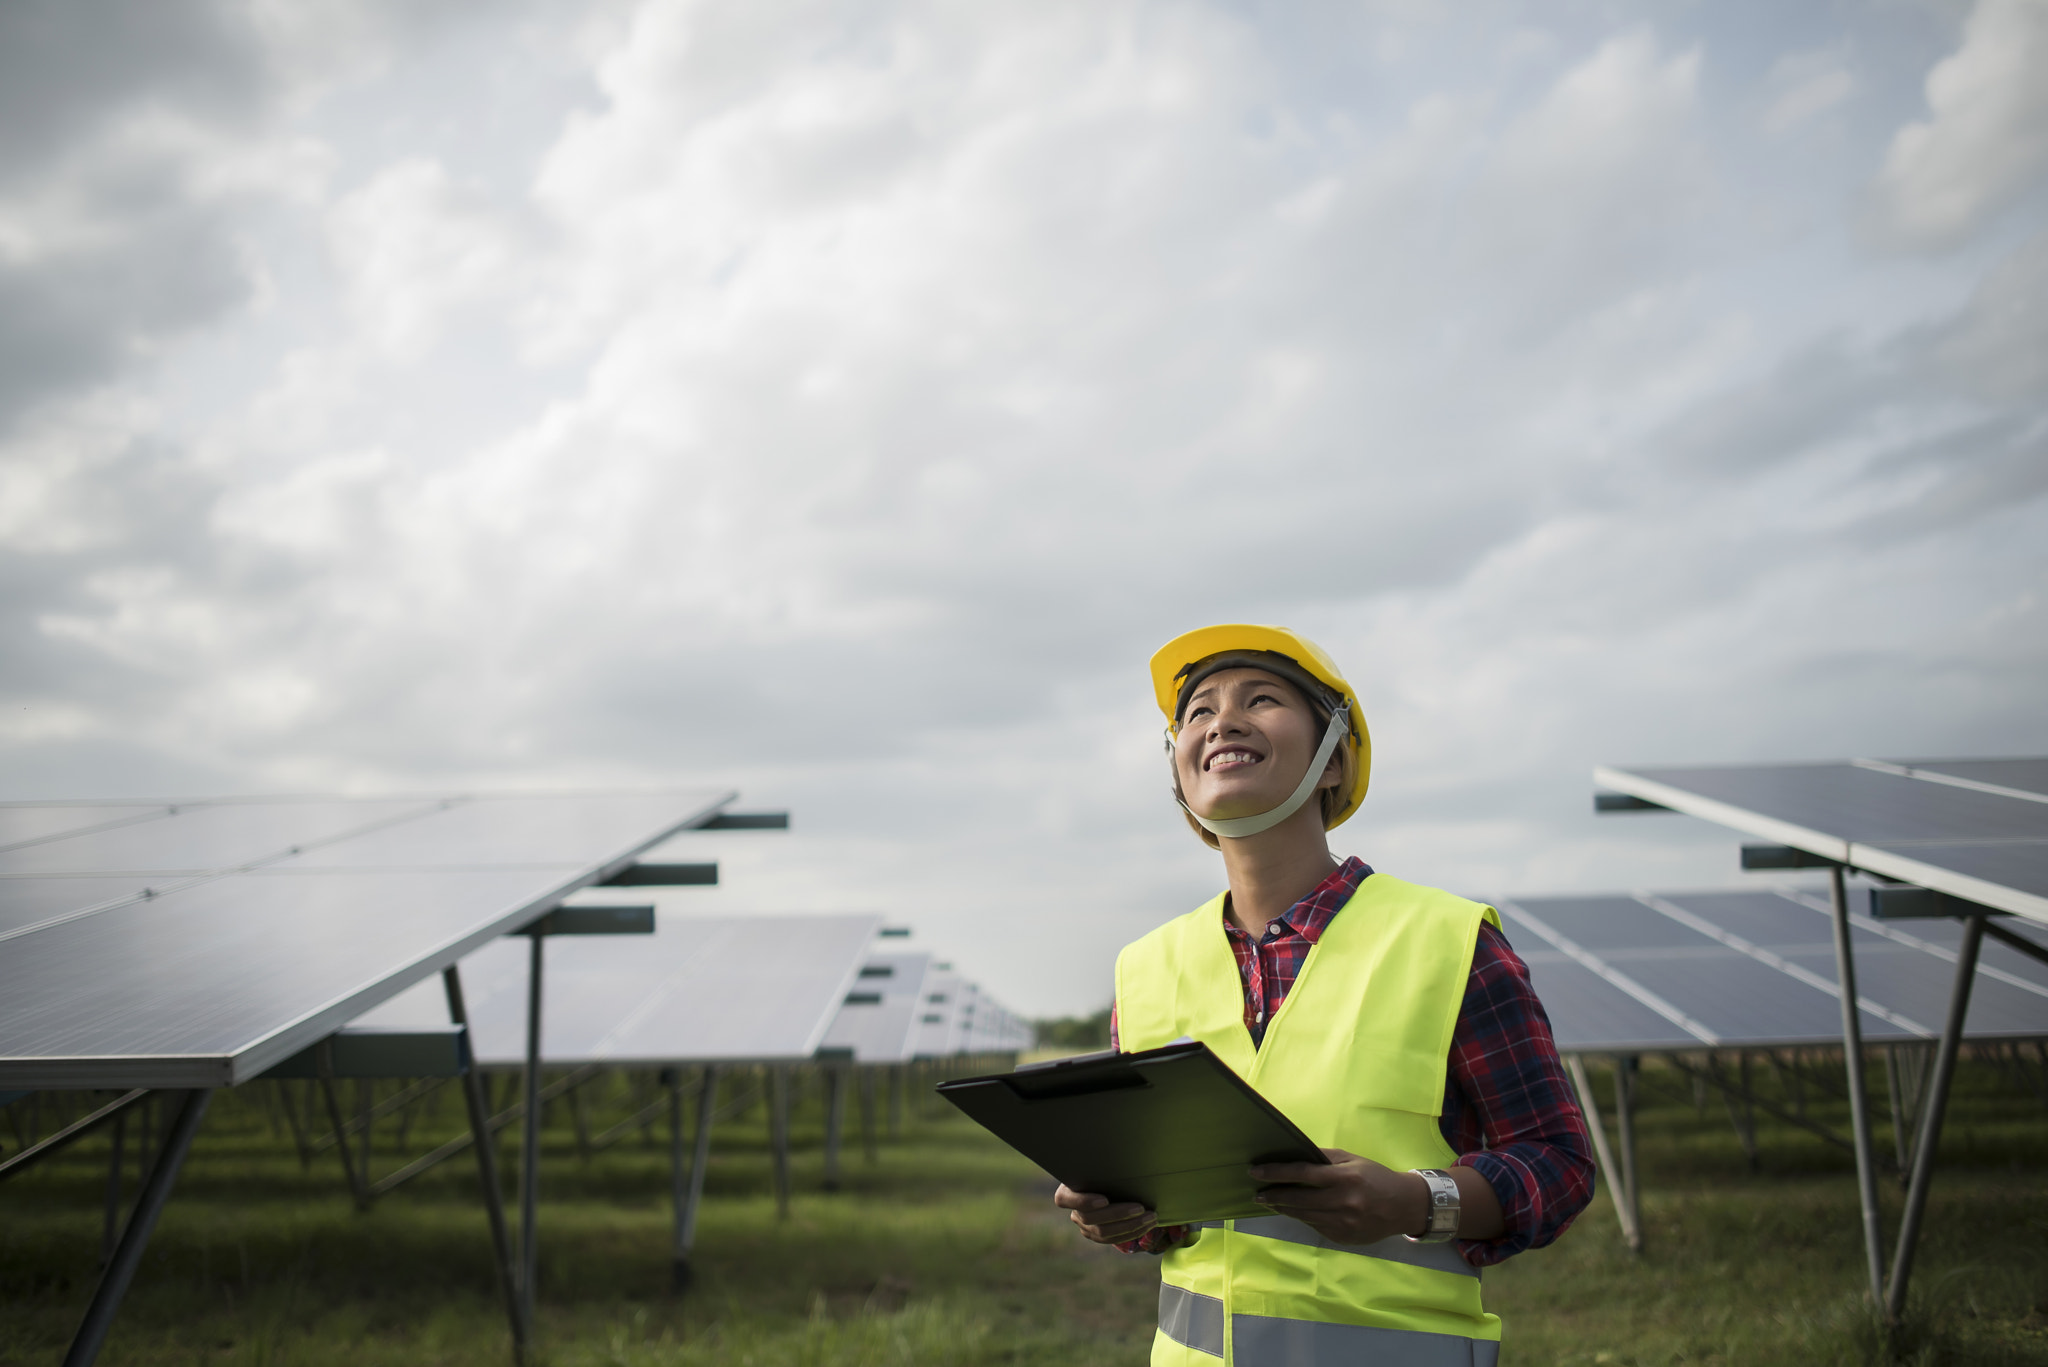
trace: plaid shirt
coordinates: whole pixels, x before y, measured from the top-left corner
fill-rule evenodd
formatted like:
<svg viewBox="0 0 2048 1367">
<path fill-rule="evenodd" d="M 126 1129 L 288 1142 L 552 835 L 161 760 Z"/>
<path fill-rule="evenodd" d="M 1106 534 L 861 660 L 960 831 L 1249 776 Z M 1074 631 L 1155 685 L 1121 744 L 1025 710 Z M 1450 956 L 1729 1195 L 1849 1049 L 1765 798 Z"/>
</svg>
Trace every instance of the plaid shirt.
<svg viewBox="0 0 2048 1367">
<path fill-rule="evenodd" d="M 1591 1200 L 1594 1174 L 1588 1132 L 1562 1067 L 1543 1007 L 1531 988 L 1526 967 L 1496 928 L 1482 924 L 1450 1052 L 1440 1130 L 1461 1164 L 1482 1174 L 1496 1193 L 1505 1218 L 1504 1233 L 1491 1241 L 1459 1240 L 1459 1250 L 1469 1263 L 1485 1266 L 1554 1241 Z M 1225 926 L 1244 986 L 1244 1022 L 1256 1046 L 1289 992 L 1310 950 L 1372 869 L 1350 857 L 1256 940 L 1225 918 Z M 1169 1225 L 1123 1246 L 1126 1250 L 1165 1251 L 1185 1238 L 1189 1227 Z M 1112 1012 L 1112 1047 L 1117 1047 L 1117 1024 Z"/>
</svg>

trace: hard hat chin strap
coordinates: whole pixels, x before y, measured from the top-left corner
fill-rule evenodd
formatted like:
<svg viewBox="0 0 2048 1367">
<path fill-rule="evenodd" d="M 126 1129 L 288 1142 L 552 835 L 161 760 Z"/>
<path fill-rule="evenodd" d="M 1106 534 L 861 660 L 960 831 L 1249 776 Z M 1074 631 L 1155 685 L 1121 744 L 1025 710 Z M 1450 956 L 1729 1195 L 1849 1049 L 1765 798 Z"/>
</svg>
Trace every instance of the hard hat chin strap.
<svg viewBox="0 0 2048 1367">
<path fill-rule="evenodd" d="M 1176 799 L 1191 818 L 1206 830 L 1220 837 L 1241 838 L 1259 834 L 1292 817 L 1316 791 L 1318 782 L 1338 744 L 1348 732 L 1348 701 L 1334 711 L 1318 749 L 1294 792 L 1281 804 L 1265 812 L 1246 817 L 1216 820 L 1205 818 L 1192 811 L 1176 789 Z"/>
</svg>

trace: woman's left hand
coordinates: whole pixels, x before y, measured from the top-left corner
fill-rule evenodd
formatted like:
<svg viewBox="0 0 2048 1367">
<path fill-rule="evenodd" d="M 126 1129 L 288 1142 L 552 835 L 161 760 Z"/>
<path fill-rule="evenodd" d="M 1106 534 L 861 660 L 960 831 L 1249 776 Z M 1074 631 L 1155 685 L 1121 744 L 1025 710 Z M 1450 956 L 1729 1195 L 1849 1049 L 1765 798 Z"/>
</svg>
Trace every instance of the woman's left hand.
<svg viewBox="0 0 2048 1367">
<path fill-rule="evenodd" d="M 1297 1218 L 1334 1243 L 1370 1244 L 1395 1235 L 1421 1235 L 1429 1219 L 1430 1195 L 1427 1182 L 1416 1173 L 1394 1170 L 1372 1160 L 1340 1149 L 1324 1148 L 1330 1164 L 1278 1163 L 1251 1167 L 1250 1176 L 1257 1182 L 1280 1184 L 1258 1194 L 1257 1199 L 1275 1213 Z"/>
</svg>

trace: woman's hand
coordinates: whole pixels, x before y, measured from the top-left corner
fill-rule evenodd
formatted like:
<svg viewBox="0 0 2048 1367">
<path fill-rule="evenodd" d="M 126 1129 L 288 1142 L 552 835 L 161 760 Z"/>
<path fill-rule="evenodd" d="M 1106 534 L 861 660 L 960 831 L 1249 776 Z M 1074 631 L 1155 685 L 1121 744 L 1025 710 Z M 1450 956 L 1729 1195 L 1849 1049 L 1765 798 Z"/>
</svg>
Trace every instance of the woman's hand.
<svg viewBox="0 0 2048 1367">
<path fill-rule="evenodd" d="M 1254 1181 L 1282 1184 L 1261 1192 L 1256 1199 L 1274 1212 L 1301 1220 L 1326 1238 L 1341 1244 L 1370 1244 L 1395 1235 L 1421 1235 L 1429 1220 L 1430 1196 L 1427 1182 L 1416 1173 L 1394 1170 L 1372 1160 L 1339 1149 L 1324 1148 L 1330 1164 L 1278 1163 L 1251 1167 L 1250 1174 Z"/>
<path fill-rule="evenodd" d="M 1076 1192 L 1061 1184 L 1054 1197 L 1054 1206 L 1069 1211 L 1071 1220 L 1085 1238 L 1101 1244 L 1116 1244 L 1138 1239 L 1156 1224 L 1156 1213 L 1135 1203 L 1112 1204 L 1103 1195 Z"/>
</svg>

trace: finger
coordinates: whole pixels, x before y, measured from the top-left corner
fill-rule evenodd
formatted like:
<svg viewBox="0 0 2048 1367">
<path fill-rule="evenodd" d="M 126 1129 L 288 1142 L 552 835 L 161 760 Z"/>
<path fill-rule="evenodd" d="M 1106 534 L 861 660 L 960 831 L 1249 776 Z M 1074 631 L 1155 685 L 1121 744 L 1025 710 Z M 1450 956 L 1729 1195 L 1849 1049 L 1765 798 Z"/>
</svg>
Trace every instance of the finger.
<svg viewBox="0 0 2048 1367">
<path fill-rule="evenodd" d="M 1103 1210 L 1079 1211 L 1070 1211 L 1070 1218 L 1076 1225 L 1091 1228 L 1105 1228 L 1120 1227 L 1140 1220 L 1151 1221 L 1156 1220 L 1155 1213 L 1135 1204 L 1127 1203 Z"/>
<path fill-rule="evenodd" d="M 1096 1242 L 1111 1243 L 1125 1242 L 1140 1237 L 1156 1225 L 1156 1217 L 1151 1211 L 1145 1211 L 1131 1220 L 1096 1223 L 1084 1220 L 1077 1212 L 1071 1217 L 1084 1236 Z"/>
<path fill-rule="evenodd" d="M 1137 1218 L 1151 1216 L 1152 1212 L 1135 1203 L 1121 1203 L 1086 1212 L 1089 1223 L 1099 1226 L 1108 1226 L 1126 1223 Z"/>
<path fill-rule="evenodd" d="M 1108 1204 L 1108 1198 L 1096 1193 L 1077 1192 L 1061 1184 L 1054 1196 L 1054 1202 L 1057 1207 L 1073 1210 L 1096 1210 Z"/>
</svg>

